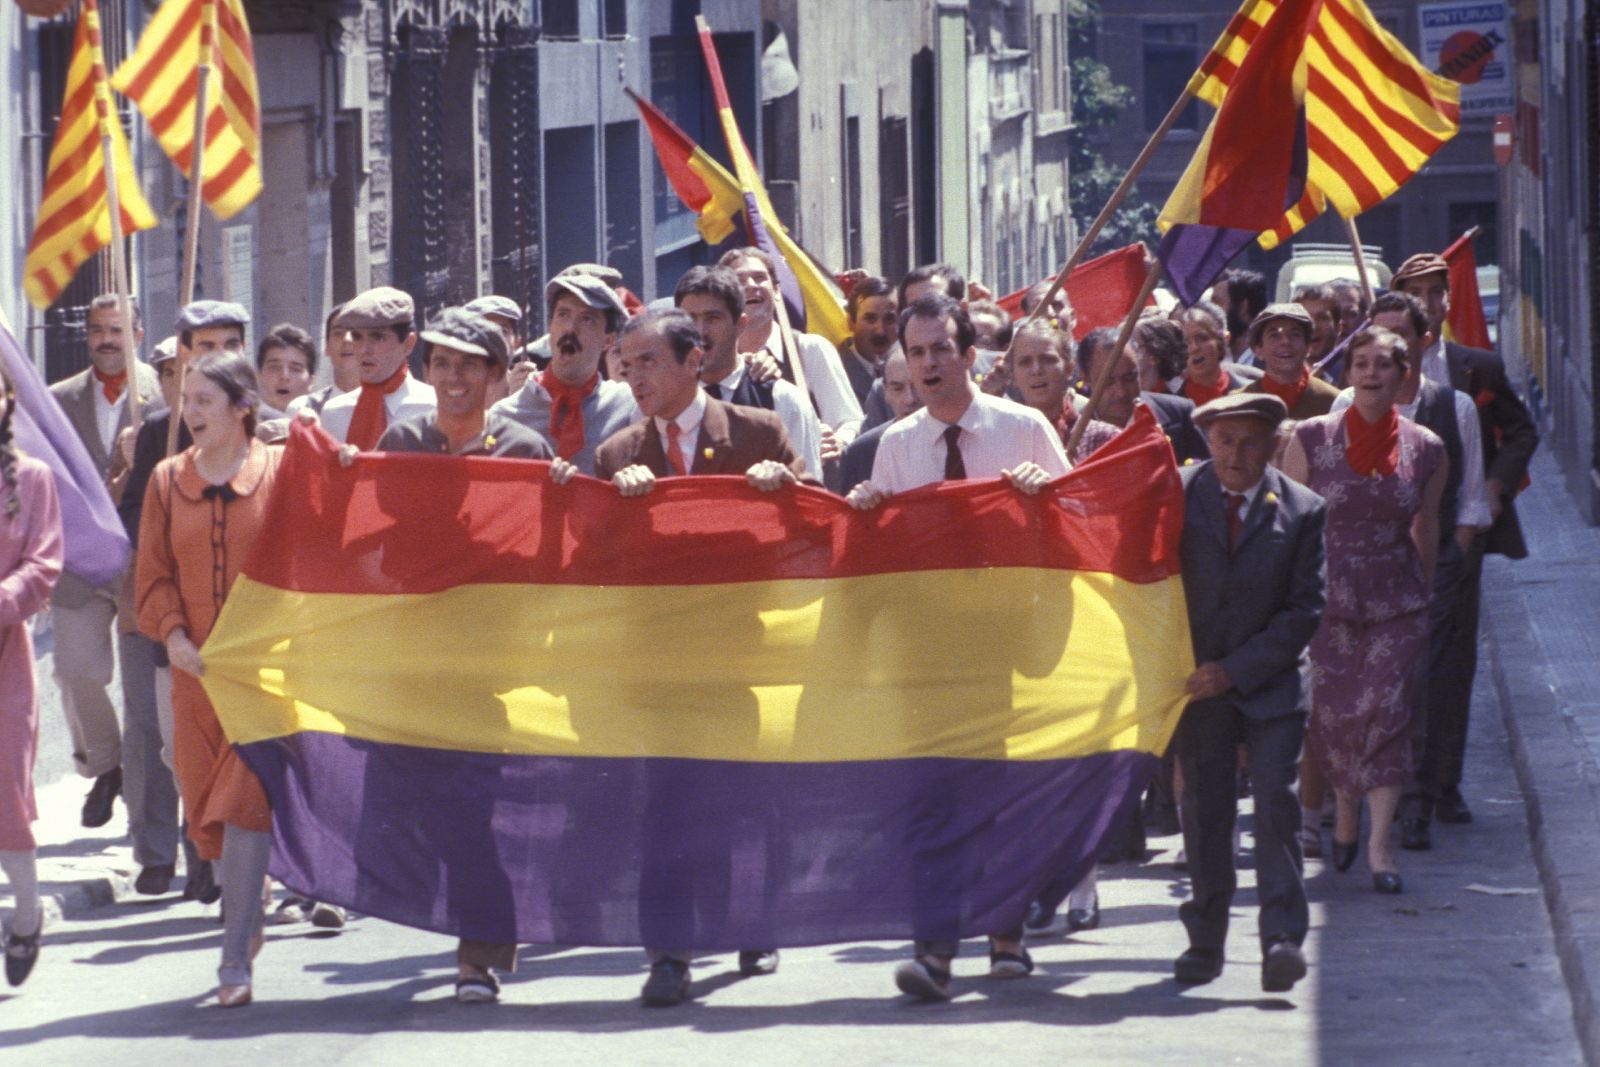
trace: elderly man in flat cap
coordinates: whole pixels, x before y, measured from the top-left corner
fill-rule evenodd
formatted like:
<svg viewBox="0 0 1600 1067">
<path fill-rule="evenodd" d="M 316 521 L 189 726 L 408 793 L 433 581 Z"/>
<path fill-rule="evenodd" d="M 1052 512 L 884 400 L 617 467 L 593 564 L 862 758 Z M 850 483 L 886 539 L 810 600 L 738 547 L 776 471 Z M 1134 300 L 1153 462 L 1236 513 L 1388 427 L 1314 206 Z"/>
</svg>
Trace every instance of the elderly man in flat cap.
<svg viewBox="0 0 1600 1067">
<path fill-rule="evenodd" d="M 1315 327 L 1310 313 L 1300 303 L 1276 303 L 1267 306 L 1252 322 L 1248 334 L 1249 344 L 1264 371 L 1263 377 L 1241 391 L 1248 393 L 1273 395 L 1284 402 L 1289 418 L 1297 421 L 1328 413 L 1339 392 L 1338 388 L 1312 375 L 1309 353 Z"/>
<path fill-rule="evenodd" d="M 411 296 L 397 289 L 385 286 L 364 291 L 345 305 L 336 321 L 354 347 L 359 368 L 360 388 L 327 401 L 320 418 L 325 429 L 337 439 L 367 451 L 375 447 L 389 425 L 434 410 L 435 389 L 411 377 L 407 361 L 418 339 L 413 329 L 415 310 Z"/>
<path fill-rule="evenodd" d="M 629 315 L 615 289 L 595 275 L 569 269 L 550 281 L 546 291 L 552 357 L 548 366 L 528 379 L 519 391 L 493 406 L 493 413 L 505 416 L 546 437 L 561 457 L 577 466 L 582 473 L 593 475 L 595 450 L 601 443 L 642 417 L 626 383 L 607 379 L 600 372 L 601 360 Z"/>
<path fill-rule="evenodd" d="M 1443 339 L 1449 310 L 1449 263 L 1440 255 L 1421 252 L 1407 259 L 1392 277 L 1391 289 L 1416 297 L 1423 304 L 1431 340 L 1420 356 L 1423 378 L 1448 385 L 1472 398 L 1477 408 L 1491 527 L 1472 542 L 1464 553 L 1446 640 L 1454 651 L 1445 663 L 1436 665 L 1429 679 L 1430 726 L 1423 757 L 1425 786 L 1432 802 L 1419 808 L 1409 805 L 1403 816 L 1403 844 L 1409 848 L 1427 848 L 1429 816 L 1443 823 L 1469 823 L 1473 817 L 1460 791 L 1470 701 L 1476 667 L 1482 563 L 1485 552 L 1520 560 L 1528 554 L 1514 502 L 1540 440 L 1533 419 L 1508 379 L 1501 356 L 1492 351 L 1473 348 Z"/>
<path fill-rule="evenodd" d="M 1302 947 L 1309 921 L 1298 839 L 1300 812 L 1292 787 L 1309 709 L 1306 649 L 1321 620 L 1324 603 L 1324 500 L 1269 465 L 1277 429 L 1288 411 L 1277 396 L 1240 392 L 1207 402 L 1193 416 L 1206 436 L 1212 459 L 1181 469 L 1186 499 L 1180 561 L 1197 666 L 1185 685 L 1190 699 L 1173 742 L 1183 779 L 1182 822 L 1193 896 L 1179 907 L 1191 946 L 1173 964 L 1177 981 L 1197 985 L 1220 976 L 1235 880 L 1233 831 L 1236 814 L 1237 748 L 1247 747 L 1255 809 L 1255 847 L 1262 953 L 1262 989 L 1286 993 L 1306 972 Z"/>
</svg>

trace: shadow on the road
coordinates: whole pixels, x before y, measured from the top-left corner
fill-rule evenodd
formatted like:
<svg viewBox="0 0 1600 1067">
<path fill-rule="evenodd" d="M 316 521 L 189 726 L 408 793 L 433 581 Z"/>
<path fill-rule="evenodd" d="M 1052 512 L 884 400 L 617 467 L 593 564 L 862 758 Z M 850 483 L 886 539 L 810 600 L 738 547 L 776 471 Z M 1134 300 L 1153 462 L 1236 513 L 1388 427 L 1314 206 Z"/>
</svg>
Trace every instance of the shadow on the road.
<svg viewBox="0 0 1600 1067">
<path fill-rule="evenodd" d="M 52 844 L 41 844 L 37 850 L 38 859 L 67 858 L 83 858 L 104 854 L 124 843 L 124 839 L 106 836 L 82 836 L 70 841 Z"/>
</svg>

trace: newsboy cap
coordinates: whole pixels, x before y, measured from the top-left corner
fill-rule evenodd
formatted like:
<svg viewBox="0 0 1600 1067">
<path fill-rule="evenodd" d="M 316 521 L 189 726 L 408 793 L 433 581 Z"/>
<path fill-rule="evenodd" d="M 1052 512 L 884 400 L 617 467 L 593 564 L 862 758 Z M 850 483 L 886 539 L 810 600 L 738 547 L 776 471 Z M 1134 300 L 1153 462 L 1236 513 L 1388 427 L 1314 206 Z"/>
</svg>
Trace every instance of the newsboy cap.
<svg viewBox="0 0 1600 1067">
<path fill-rule="evenodd" d="M 1402 282 L 1434 273 L 1448 273 L 1450 264 L 1438 253 L 1418 253 L 1406 259 L 1391 278 L 1391 287 L 1398 287 Z"/>
<path fill-rule="evenodd" d="M 467 312 L 479 315 L 496 315 L 520 323 L 523 318 L 522 309 L 510 298 L 497 295 L 483 295 L 467 303 L 464 308 Z"/>
<path fill-rule="evenodd" d="M 149 362 L 153 367 L 177 357 L 177 336 L 169 336 L 154 346 Z"/>
<path fill-rule="evenodd" d="M 564 272 L 551 280 L 545 288 L 546 306 L 552 310 L 558 297 L 564 294 L 573 295 L 591 308 L 613 312 L 619 321 L 625 321 L 629 315 L 620 297 L 611 286 L 594 276 L 585 274 L 568 274 Z"/>
<path fill-rule="evenodd" d="M 414 302 L 408 293 L 390 286 L 380 286 L 362 292 L 345 304 L 340 312 L 335 325 L 344 329 L 369 329 L 412 324 L 415 316 Z"/>
<path fill-rule="evenodd" d="M 596 278 L 613 288 L 620 286 L 623 280 L 621 272 L 615 268 L 603 264 L 587 263 L 578 263 L 566 267 L 557 273 L 556 277 L 577 276 L 588 276 Z"/>
<path fill-rule="evenodd" d="M 1247 335 L 1247 341 L 1252 348 L 1257 347 L 1266 324 L 1274 319 L 1288 319 L 1303 325 L 1308 340 L 1314 331 L 1313 321 L 1309 313 L 1301 304 L 1292 302 L 1271 303 L 1259 313 L 1251 323 Z"/>
<path fill-rule="evenodd" d="M 459 307 L 445 308 L 426 326 L 419 338 L 427 343 L 479 356 L 504 367 L 508 362 L 508 346 L 503 332 L 499 326 L 480 315 Z"/>
<path fill-rule="evenodd" d="M 1192 422 L 1203 429 L 1208 424 L 1216 419 L 1232 417 L 1247 417 L 1259 419 L 1275 428 L 1287 417 L 1288 411 L 1284 401 L 1276 396 L 1266 393 L 1234 392 L 1209 401 L 1195 410 L 1191 416 Z"/>
<path fill-rule="evenodd" d="M 239 303 L 205 299 L 188 303 L 180 311 L 175 329 L 179 333 L 210 327 L 231 326 L 247 326 L 251 320 L 249 312 Z"/>
</svg>

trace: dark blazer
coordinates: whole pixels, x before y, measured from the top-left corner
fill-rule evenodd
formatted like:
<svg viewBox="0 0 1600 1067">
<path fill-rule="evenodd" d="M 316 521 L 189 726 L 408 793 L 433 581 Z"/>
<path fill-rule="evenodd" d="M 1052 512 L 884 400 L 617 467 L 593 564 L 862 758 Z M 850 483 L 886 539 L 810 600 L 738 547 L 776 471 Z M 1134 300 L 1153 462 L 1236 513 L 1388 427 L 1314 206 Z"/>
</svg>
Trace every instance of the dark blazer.
<svg viewBox="0 0 1600 1067">
<path fill-rule="evenodd" d="M 1258 495 L 1243 519 L 1238 542 L 1230 554 L 1222 488 L 1210 460 L 1179 470 L 1185 487 L 1185 516 L 1181 542 L 1181 567 L 1196 663 L 1219 662 L 1236 686 L 1225 696 L 1243 715 L 1260 720 L 1309 710 L 1309 693 L 1303 674 L 1307 667 L 1306 647 L 1320 624 L 1324 605 L 1325 566 L 1323 536 L 1326 507 L 1323 498 L 1268 466 Z"/>
<path fill-rule="evenodd" d="M 1488 533 L 1486 551 L 1519 560 L 1528 554 L 1514 502 L 1540 438 L 1532 417 L 1512 387 L 1500 357 L 1494 352 L 1447 342 L 1445 352 L 1453 387 L 1474 399 L 1479 413 L 1486 479 L 1496 479 L 1507 492 L 1500 515 Z"/>
<path fill-rule="evenodd" d="M 1182 466 L 1191 461 L 1197 461 L 1209 458 L 1209 450 L 1204 437 L 1194 425 L 1191 417 L 1196 405 L 1187 398 L 1170 394 L 1143 392 L 1140 399 L 1152 410 L 1173 448 L 1177 463 Z"/>
<path fill-rule="evenodd" d="M 724 474 L 743 475 L 751 467 L 764 460 L 775 460 L 788 466 L 800 476 L 804 465 L 791 443 L 780 418 L 772 412 L 727 403 L 709 398 L 696 443 L 691 474 Z M 651 419 L 644 419 L 617 432 L 599 446 L 595 454 L 595 474 L 606 481 L 622 469 L 638 463 L 648 467 L 658 478 L 672 475 L 663 443 Z"/>
<path fill-rule="evenodd" d="M 137 549 L 142 513 L 142 505 L 150 478 L 155 468 L 166 456 L 167 435 L 171 417 L 170 411 L 163 407 L 147 416 L 135 439 L 134 458 L 123 494 L 117 505 L 119 516 L 132 543 Z M 177 449 L 181 452 L 193 443 L 186 424 L 180 424 Z"/>
<path fill-rule="evenodd" d="M 847 495 L 857 484 L 870 478 L 879 444 L 891 422 L 878 425 L 860 435 L 845 449 L 840 462 L 841 484 L 840 495 Z"/>
</svg>

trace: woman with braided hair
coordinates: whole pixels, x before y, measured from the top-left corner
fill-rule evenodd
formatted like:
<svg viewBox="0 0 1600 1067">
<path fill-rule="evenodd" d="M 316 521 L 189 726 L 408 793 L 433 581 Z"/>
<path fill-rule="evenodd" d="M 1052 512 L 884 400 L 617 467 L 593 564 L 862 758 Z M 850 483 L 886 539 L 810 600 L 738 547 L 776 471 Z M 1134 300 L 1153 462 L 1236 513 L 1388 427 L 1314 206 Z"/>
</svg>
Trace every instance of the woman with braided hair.
<svg viewBox="0 0 1600 1067">
<path fill-rule="evenodd" d="M 53 476 L 45 464 L 17 452 L 11 439 L 15 395 L 4 371 L 0 369 L 0 864 L 16 902 L 4 940 L 6 981 L 14 987 L 26 980 L 38 956 L 43 917 L 38 892 L 36 845 L 30 825 L 37 817 L 33 780 L 39 718 L 32 643 L 26 621 L 45 605 L 62 567 L 63 547 L 60 513 Z"/>
</svg>

